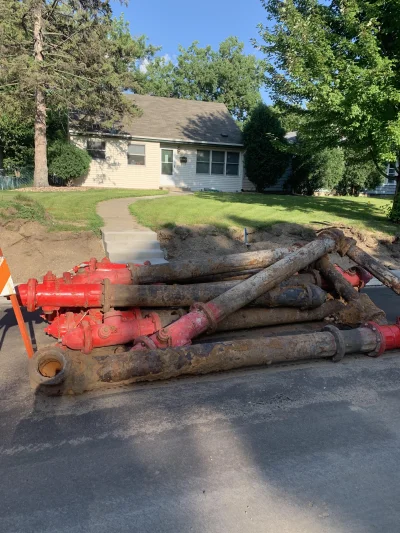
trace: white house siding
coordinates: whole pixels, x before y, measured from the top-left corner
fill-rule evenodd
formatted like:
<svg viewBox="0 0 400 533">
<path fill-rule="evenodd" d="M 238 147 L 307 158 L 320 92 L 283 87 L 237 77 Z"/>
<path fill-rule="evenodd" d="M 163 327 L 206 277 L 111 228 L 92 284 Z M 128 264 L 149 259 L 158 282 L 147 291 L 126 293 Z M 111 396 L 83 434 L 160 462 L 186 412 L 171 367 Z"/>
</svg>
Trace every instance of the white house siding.
<svg viewBox="0 0 400 533">
<path fill-rule="evenodd" d="M 243 179 L 243 190 L 248 192 L 252 192 L 256 191 L 256 188 L 254 184 L 250 181 L 246 175 L 245 175 Z"/>
<path fill-rule="evenodd" d="M 174 151 L 174 175 L 161 175 L 161 150 L 160 151 L 160 165 L 159 170 L 161 187 L 166 187 L 187 188 L 193 191 L 198 191 L 206 188 L 210 189 L 214 189 L 225 192 L 241 192 L 243 183 L 243 156 L 242 151 L 233 148 L 218 146 L 182 146 L 167 144 L 161 144 L 160 149 L 171 149 Z M 239 176 L 232 176 L 196 174 L 197 149 L 202 150 L 210 150 L 239 151 L 241 154 L 239 168 Z M 183 157 L 187 157 L 187 162 L 183 163 L 179 160 Z"/>
<path fill-rule="evenodd" d="M 144 189 L 158 189 L 160 186 L 160 166 L 161 162 L 160 149 L 160 144 L 156 142 L 146 142 L 122 139 L 104 138 L 100 139 L 106 142 L 106 160 L 93 159 L 87 177 L 81 180 L 81 185 L 85 186 L 111 188 L 117 187 L 121 188 Z M 145 165 L 128 165 L 127 150 L 128 152 L 128 144 L 134 144 L 145 145 Z M 97 137 L 71 136 L 71 141 L 79 147 L 86 149 L 87 139 Z"/>
</svg>

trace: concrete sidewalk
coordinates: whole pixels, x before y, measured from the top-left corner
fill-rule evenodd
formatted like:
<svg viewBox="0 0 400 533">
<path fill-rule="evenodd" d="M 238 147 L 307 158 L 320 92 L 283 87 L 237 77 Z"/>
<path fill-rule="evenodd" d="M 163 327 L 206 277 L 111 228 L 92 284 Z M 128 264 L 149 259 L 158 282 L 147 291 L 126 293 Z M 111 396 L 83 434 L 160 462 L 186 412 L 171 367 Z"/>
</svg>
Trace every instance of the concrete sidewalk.
<svg viewBox="0 0 400 533">
<path fill-rule="evenodd" d="M 129 211 L 129 206 L 141 200 L 154 200 L 161 199 L 172 196 L 178 196 L 192 194 L 183 192 L 171 192 L 166 196 L 150 196 L 115 199 L 102 202 L 97 205 L 97 214 L 103 218 L 105 224 L 102 229 L 103 242 L 106 253 L 112 262 L 119 263 L 142 263 L 149 260 L 152 264 L 158 264 L 166 262 L 163 252 L 158 241 L 156 233 L 139 224 L 135 218 Z"/>
</svg>

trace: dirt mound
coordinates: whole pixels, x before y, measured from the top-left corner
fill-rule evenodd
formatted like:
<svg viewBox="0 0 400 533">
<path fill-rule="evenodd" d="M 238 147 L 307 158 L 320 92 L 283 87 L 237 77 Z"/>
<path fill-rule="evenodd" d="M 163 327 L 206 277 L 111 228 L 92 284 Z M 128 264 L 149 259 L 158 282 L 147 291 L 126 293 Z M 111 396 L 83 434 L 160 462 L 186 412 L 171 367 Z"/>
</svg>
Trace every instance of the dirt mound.
<svg viewBox="0 0 400 533">
<path fill-rule="evenodd" d="M 222 229 L 207 225 L 189 226 L 181 226 L 171 229 L 163 229 L 158 232 L 158 238 L 162 246 L 167 252 L 168 260 L 179 259 L 205 255 L 220 255 L 244 252 L 248 250 L 253 251 L 271 249 L 290 246 L 294 244 L 305 244 L 316 238 L 316 229 L 293 223 L 278 223 L 264 230 L 258 230 L 248 229 L 248 237 L 249 247 L 244 242 L 244 228 L 236 228 Z M 364 231 L 343 225 L 336 225 L 349 237 L 356 239 L 358 244 L 361 248 L 381 261 L 390 268 L 400 269 L 400 242 L 399 238 L 388 239 L 387 235 Z M 347 268 L 351 266 L 352 262 L 346 258 L 341 259 L 335 258 L 342 267 Z"/>
<path fill-rule="evenodd" d="M 48 269 L 59 275 L 76 265 L 93 257 L 101 258 L 105 255 L 100 238 L 96 237 L 93 232 L 62 232 L 52 233 L 44 226 L 37 222 L 23 219 L 15 219 L 8 221 L 0 218 L 0 244 L 9 264 L 14 282 L 18 283 L 25 282 L 32 277 L 39 278 L 45 274 Z"/>
</svg>

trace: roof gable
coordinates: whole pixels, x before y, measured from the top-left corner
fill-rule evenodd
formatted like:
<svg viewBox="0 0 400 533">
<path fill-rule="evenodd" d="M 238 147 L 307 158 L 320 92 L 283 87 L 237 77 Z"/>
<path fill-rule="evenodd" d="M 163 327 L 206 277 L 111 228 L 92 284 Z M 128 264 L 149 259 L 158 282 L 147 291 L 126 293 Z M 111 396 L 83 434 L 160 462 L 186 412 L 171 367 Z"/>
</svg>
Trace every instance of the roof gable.
<svg viewBox="0 0 400 533">
<path fill-rule="evenodd" d="M 137 117 L 124 116 L 117 133 L 114 129 L 114 134 L 125 135 L 139 138 L 169 141 L 190 142 L 196 142 L 212 144 L 242 145 L 242 132 L 235 122 L 224 104 L 215 102 L 209 102 L 159 97 L 144 95 L 137 95 L 129 94 L 125 97 L 134 102 L 142 111 L 141 116 Z"/>
</svg>

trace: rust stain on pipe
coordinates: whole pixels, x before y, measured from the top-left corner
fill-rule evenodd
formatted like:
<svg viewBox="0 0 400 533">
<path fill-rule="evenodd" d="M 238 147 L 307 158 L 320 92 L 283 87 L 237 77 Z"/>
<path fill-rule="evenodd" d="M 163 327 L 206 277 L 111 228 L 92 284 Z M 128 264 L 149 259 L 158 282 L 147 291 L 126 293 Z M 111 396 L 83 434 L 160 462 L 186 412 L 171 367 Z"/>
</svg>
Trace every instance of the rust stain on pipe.
<svg viewBox="0 0 400 533">
<path fill-rule="evenodd" d="M 347 252 L 349 258 L 369 272 L 386 286 L 393 290 L 396 294 L 400 295 L 400 279 L 387 268 L 374 258 L 362 250 L 357 245 L 351 246 Z"/>
<path fill-rule="evenodd" d="M 214 282 L 213 283 L 189 285 L 112 285 L 105 282 L 104 293 L 104 302 L 108 302 L 109 306 L 115 308 L 138 307 L 189 307 L 196 302 L 208 302 L 213 299 L 238 285 L 239 281 Z M 285 306 L 289 307 L 312 308 L 322 305 L 326 299 L 326 292 L 316 285 L 299 283 L 296 276 L 285 282 L 274 289 L 255 300 L 251 305 L 270 307 L 278 307 Z"/>
<path fill-rule="evenodd" d="M 334 287 L 336 291 L 342 298 L 348 302 L 354 301 L 359 299 L 359 294 L 354 288 L 336 269 L 331 263 L 328 256 L 323 256 L 317 263 L 317 267 L 320 272 L 325 279 Z"/>
<path fill-rule="evenodd" d="M 341 331 L 331 327 L 329 331 L 305 334 L 252 339 L 204 344 L 182 348 L 170 348 L 145 352 L 126 352 L 118 355 L 88 356 L 82 359 L 75 353 L 63 353 L 52 349 L 36 354 L 30 362 L 30 376 L 32 383 L 37 389 L 50 395 L 75 394 L 113 384 L 122 384 L 161 380 L 182 376 L 206 374 L 254 366 L 269 365 L 273 363 L 292 362 L 301 360 L 342 356 L 347 353 L 371 353 L 380 342 L 380 334 L 367 327 L 349 331 Z M 52 371 L 58 368 L 58 374 Z"/>
<path fill-rule="evenodd" d="M 203 259 L 197 259 L 181 261 L 172 261 L 168 264 L 145 266 L 138 266 L 130 264 L 127 266 L 131 270 L 133 283 L 138 284 L 161 283 L 167 283 L 180 280 L 186 280 L 214 274 L 218 274 L 228 272 L 265 268 L 275 263 L 295 250 L 296 248 L 286 248 L 237 254 L 232 254 L 224 256 L 214 256 Z"/>
<path fill-rule="evenodd" d="M 341 302 L 336 300 L 332 300 L 315 309 L 309 310 L 304 310 L 286 308 L 270 309 L 243 309 L 224 319 L 217 327 L 217 331 L 226 331 L 284 324 L 318 321 L 320 321 L 329 316 L 336 314 L 345 309 L 346 306 Z"/>
</svg>

